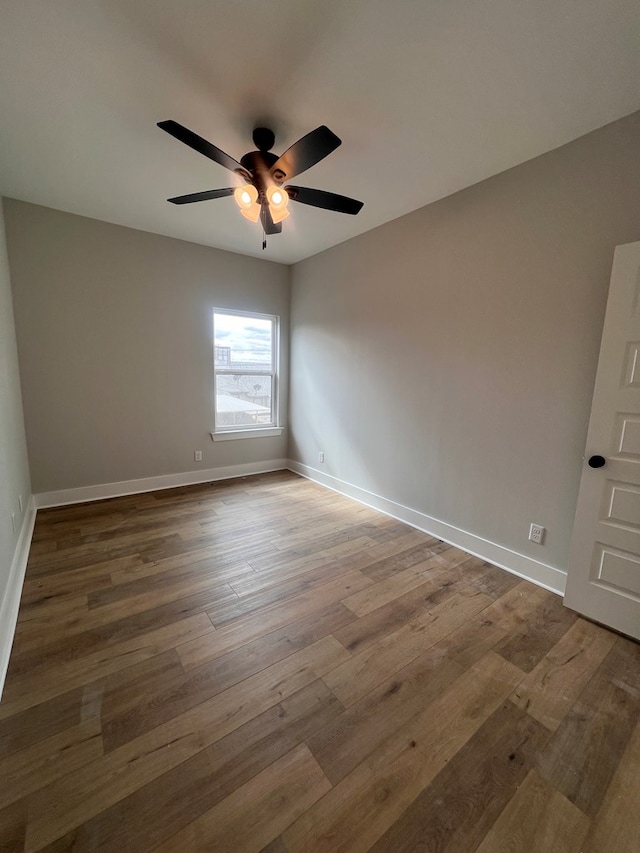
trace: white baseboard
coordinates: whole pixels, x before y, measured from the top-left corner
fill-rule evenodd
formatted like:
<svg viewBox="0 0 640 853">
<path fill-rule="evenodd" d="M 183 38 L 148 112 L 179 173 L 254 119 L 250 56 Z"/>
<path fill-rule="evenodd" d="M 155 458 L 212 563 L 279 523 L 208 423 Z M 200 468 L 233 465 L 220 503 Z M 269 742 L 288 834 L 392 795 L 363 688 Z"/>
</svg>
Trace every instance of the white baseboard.
<svg viewBox="0 0 640 853">
<path fill-rule="evenodd" d="M 35 501 L 30 497 L 27 503 L 22 525 L 10 569 L 6 588 L 0 600 L 0 698 L 1 698 L 9 663 L 18 615 L 21 595 L 36 515 Z"/>
<path fill-rule="evenodd" d="M 35 508 L 47 508 L 87 502 L 196 484 L 269 472 L 288 468 L 288 459 L 277 459 L 260 462 L 239 464 L 231 466 L 172 474 L 111 483 L 94 485 L 41 493 L 34 495 Z"/>
<path fill-rule="evenodd" d="M 425 532 L 505 570 L 559 595 L 564 595 L 566 576 L 564 571 L 444 522 L 428 515 L 341 480 L 311 467 L 289 459 L 288 466 L 290 470 L 317 483 L 353 499 Z"/>
</svg>

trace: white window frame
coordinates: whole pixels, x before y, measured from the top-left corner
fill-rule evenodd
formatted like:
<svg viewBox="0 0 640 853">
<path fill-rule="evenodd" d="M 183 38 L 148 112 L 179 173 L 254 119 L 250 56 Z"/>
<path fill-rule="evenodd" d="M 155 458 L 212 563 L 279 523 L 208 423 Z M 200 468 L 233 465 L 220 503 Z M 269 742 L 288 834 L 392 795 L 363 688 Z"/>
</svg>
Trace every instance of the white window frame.
<svg viewBox="0 0 640 853">
<path fill-rule="evenodd" d="M 215 441 L 274 436 L 282 434 L 283 429 L 280 425 L 279 414 L 279 387 L 280 317 L 277 315 L 246 311 L 241 309 L 230 309 L 214 308 L 212 314 L 213 344 L 213 361 L 214 371 L 213 394 L 214 429 L 210 436 Z M 272 361 L 270 369 L 241 370 L 229 368 L 217 368 L 215 354 L 216 348 L 215 319 L 216 315 L 228 315 L 251 319 L 271 320 L 271 343 Z M 260 425 L 245 424 L 223 425 L 218 424 L 217 399 L 217 384 L 219 375 L 233 375 L 235 374 L 246 376 L 267 376 L 271 378 L 272 399 L 271 406 L 271 420 L 268 424 Z"/>
</svg>

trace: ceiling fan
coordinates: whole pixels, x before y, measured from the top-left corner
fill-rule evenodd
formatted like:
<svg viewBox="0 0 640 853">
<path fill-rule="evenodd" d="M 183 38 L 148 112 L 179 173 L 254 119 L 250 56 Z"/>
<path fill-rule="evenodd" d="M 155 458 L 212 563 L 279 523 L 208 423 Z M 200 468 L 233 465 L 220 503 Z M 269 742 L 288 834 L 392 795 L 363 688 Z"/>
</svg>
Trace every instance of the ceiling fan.
<svg viewBox="0 0 640 853">
<path fill-rule="evenodd" d="M 282 221 L 290 215 L 287 209 L 289 200 L 328 210 L 354 215 L 363 208 L 363 202 L 331 192 L 287 184 L 283 186 L 285 182 L 308 169 L 326 157 L 341 144 L 341 140 L 323 124 L 297 141 L 279 157 L 270 151 L 275 141 L 275 134 L 269 128 L 258 127 L 253 132 L 253 141 L 257 149 L 244 155 L 239 162 L 214 145 L 173 120 L 158 122 L 159 127 L 178 140 L 238 175 L 246 183 L 242 186 L 209 190 L 171 198 L 167 200 L 178 205 L 220 198 L 233 195 L 244 217 L 256 223 L 260 218 L 265 235 L 281 233 Z"/>
</svg>

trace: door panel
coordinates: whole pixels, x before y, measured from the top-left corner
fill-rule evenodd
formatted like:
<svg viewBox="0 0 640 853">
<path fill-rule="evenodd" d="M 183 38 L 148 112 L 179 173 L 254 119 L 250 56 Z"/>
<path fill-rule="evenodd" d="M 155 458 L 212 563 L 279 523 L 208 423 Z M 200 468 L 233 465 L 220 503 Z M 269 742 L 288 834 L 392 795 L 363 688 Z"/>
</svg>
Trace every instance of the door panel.
<svg viewBox="0 0 640 853">
<path fill-rule="evenodd" d="M 595 386 L 570 556 L 565 605 L 640 640 L 640 242 L 616 248 Z M 605 456 L 605 467 L 591 468 L 587 461 L 595 454 Z"/>
<path fill-rule="evenodd" d="M 613 445 L 615 458 L 617 458 L 640 462 L 640 416 L 635 415 L 628 413 L 619 413 L 616 419 L 616 426 Z"/>
</svg>

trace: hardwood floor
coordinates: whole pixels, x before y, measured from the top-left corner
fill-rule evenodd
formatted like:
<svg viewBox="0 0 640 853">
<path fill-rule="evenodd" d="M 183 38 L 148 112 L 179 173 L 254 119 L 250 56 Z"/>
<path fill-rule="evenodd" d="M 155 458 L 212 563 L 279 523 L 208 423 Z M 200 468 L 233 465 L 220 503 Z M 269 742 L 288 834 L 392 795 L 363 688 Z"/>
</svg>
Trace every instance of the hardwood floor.
<svg viewBox="0 0 640 853">
<path fill-rule="evenodd" d="M 286 472 L 43 511 L 38 514 L 8 677 L 0 709 L 0 851 L 222 851 L 226 853 L 365 853 L 492 853 L 530 851 L 552 853 L 636 853 L 640 848 L 640 646 L 566 611 L 558 597 L 448 545 Z"/>
</svg>

